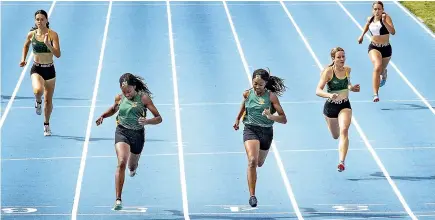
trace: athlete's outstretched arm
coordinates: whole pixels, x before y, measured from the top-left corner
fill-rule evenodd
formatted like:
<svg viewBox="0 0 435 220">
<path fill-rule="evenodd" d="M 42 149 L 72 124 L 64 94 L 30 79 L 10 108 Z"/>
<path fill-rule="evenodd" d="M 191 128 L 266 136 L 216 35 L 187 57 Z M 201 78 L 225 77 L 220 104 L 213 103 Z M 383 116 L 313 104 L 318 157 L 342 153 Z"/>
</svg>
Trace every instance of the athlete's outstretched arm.
<svg viewBox="0 0 435 220">
<path fill-rule="evenodd" d="M 249 90 L 245 90 L 247 91 L 244 91 L 243 95 L 243 99 L 240 106 L 240 109 L 236 118 L 235 124 L 233 126 L 235 130 L 237 130 L 239 129 L 239 125 L 240 121 L 244 116 L 245 112 L 245 100 L 246 100 L 248 96 Z"/>
<path fill-rule="evenodd" d="M 60 44 L 59 36 L 58 36 L 57 32 L 53 31 L 51 31 L 51 36 L 48 36 L 48 33 L 47 35 L 44 39 L 44 42 L 51 51 L 52 51 L 53 55 L 57 57 L 58 58 L 60 58 L 61 55 Z M 53 41 L 53 46 L 50 44 L 49 39 L 52 39 Z"/>
<path fill-rule="evenodd" d="M 384 14 L 383 17 L 383 21 L 385 26 L 390 33 L 391 35 L 395 35 L 396 31 L 391 18 L 388 14 Z"/>
<path fill-rule="evenodd" d="M 152 125 L 160 124 L 162 122 L 162 118 L 159 112 L 155 106 L 151 98 L 147 95 L 143 95 L 142 98 L 142 102 L 146 107 L 146 108 L 150 110 L 154 117 L 150 119 L 142 118 L 139 119 L 139 123 L 145 125 L 149 124 Z"/>
<path fill-rule="evenodd" d="M 369 28 L 371 17 L 368 17 L 366 23 L 360 36 L 358 40 L 359 43 L 361 44 L 363 42 L 364 36 L 367 32 L 369 29 Z"/>
<path fill-rule="evenodd" d="M 26 60 L 30 46 L 31 42 L 31 39 L 33 35 L 33 31 L 30 31 L 27 35 L 24 43 L 22 51 L 22 55 L 20 63 L 20 67 L 22 67 L 26 65 Z"/>
<path fill-rule="evenodd" d="M 327 98 L 331 98 L 332 96 L 332 94 L 324 91 L 324 88 L 327 82 L 332 78 L 332 74 L 330 70 L 330 68 L 326 68 L 326 69 L 322 71 L 320 79 L 316 88 L 316 95 L 320 97 Z"/>
<path fill-rule="evenodd" d="M 247 90 L 248 91 L 244 91 L 243 95 L 243 99 L 241 103 L 240 109 L 238 114 L 236 120 L 238 120 L 242 119 L 242 117 L 245 113 L 245 100 L 247 99 L 249 91 Z"/>
<path fill-rule="evenodd" d="M 351 80 L 350 74 L 351 76 L 351 68 L 349 67 L 344 67 L 347 68 L 348 76 L 347 75 L 348 79 L 348 90 L 352 91 L 353 92 L 359 92 L 360 90 L 360 85 L 358 84 L 353 85 L 353 83 L 352 85 L 350 78 Z"/>
<path fill-rule="evenodd" d="M 119 105 L 121 100 L 121 95 L 117 95 L 115 98 L 115 101 L 113 105 L 108 109 L 97 119 L 96 124 L 98 125 L 102 124 L 104 118 L 106 118 L 110 117 L 116 113 L 119 109 Z"/>
<path fill-rule="evenodd" d="M 271 112 L 267 110 L 265 114 L 266 114 L 267 118 L 274 121 L 280 123 L 285 124 L 287 123 L 287 119 L 284 111 L 276 94 L 272 92 L 270 94 L 270 100 L 274 108 L 278 114 L 279 115 L 274 115 L 269 113 Z"/>
</svg>

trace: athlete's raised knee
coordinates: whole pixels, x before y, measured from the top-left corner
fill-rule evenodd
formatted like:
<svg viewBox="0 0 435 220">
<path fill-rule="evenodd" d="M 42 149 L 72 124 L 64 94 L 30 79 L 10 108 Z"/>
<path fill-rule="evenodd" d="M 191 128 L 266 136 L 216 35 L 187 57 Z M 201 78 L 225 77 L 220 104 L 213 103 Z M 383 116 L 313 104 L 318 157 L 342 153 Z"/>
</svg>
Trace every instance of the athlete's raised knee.
<svg viewBox="0 0 435 220">
<path fill-rule="evenodd" d="M 249 168 L 253 168 L 257 167 L 259 163 L 258 164 L 258 159 L 252 156 L 251 155 L 248 159 L 248 166 Z"/>
<path fill-rule="evenodd" d="M 43 92 L 44 92 L 42 87 L 38 86 L 37 86 L 33 88 L 33 92 L 35 95 L 42 96 Z"/>
<path fill-rule="evenodd" d="M 374 69 L 375 72 L 380 74 L 382 72 L 383 68 L 382 63 L 376 63 L 375 62 Z"/>
<path fill-rule="evenodd" d="M 348 136 L 348 134 L 349 128 L 347 127 L 343 127 L 345 128 L 341 128 L 340 131 L 340 136 Z"/>
<path fill-rule="evenodd" d="M 123 159 L 120 159 L 118 162 L 118 167 L 117 165 L 118 169 L 123 170 L 125 170 L 126 169 L 127 161 Z"/>
</svg>

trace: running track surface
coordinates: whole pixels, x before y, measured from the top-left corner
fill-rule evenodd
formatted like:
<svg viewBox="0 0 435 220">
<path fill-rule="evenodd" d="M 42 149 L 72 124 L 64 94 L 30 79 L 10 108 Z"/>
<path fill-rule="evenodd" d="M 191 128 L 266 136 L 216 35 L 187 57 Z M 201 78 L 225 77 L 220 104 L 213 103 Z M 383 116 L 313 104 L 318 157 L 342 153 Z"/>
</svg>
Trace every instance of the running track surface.
<svg viewBox="0 0 435 220">
<path fill-rule="evenodd" d="M 371 11 L 371 2 L 169 2 L 2 2 L 1 11 L 1 64 L 2 128 L 1 163 L 1 219 L 117 219 L 121 216 L 125 219 L 363 219 L 371 218 L 434 219 L 435 115 L 434 107 L 435 93 L 434 36 L 394 2 L 385 2 L 385 9 L 393 19 L 398 34 L 391 37 L 393 57 L 386 86 L 380 89 L 380 103 L 371 102 L 371 64 L 367 55 L 368 37 L 360 46 L 357 42 L 363 23 Z M 112 103 L 119 90 L 118 79 L 124 71 L 142 75 L 155 95 L 154 101 L 163 117 L 163 124 L 147 127 L 147 138 L 137 175 L 133 179 L 127 175 L 123 195 L 124 211 L 111 211 L 115 199 L 114 174 L 117 163 L 113 146 L 115 125 L 114 117 L 105 120 L 103 126 L 97 127 L 94 122 Z M 257 194 L 260 206 L 250 209 L 246 177 L 247 162 L 242 140 L 242 129 L 235 132 L 232 128 L 244 90 L 248 88 L 253 69 L 270 67 L 272 74 L 285 78 L 288 90 L 280 99 L 288 118 L 288 125 L 275 125 L 275 141 L 264 166 L 258 171 Z M 56 60 L 57 80 L 51 124 L 53 136 L 43 137 L 43 116 L 36 116 L 28 66 L 18 67 L 25 35 L 33 25 L 33 13 L 39 9 L 50 11 L 50 25 L 60 36 L 62 57 Z M 352 82 L 361 84 L 361 92 L 350 94 L 354 117 L 350 132 L 350 150 L 348 154 L 346 172 L 336 172 L 338 141 L 331 138 L 322 114 L 323 100 L 315 95 L 320 69 L 330 63 L 329 52 L 335 45 L 346 49 L 347 65 L 352 66 Z"/>
</svg>

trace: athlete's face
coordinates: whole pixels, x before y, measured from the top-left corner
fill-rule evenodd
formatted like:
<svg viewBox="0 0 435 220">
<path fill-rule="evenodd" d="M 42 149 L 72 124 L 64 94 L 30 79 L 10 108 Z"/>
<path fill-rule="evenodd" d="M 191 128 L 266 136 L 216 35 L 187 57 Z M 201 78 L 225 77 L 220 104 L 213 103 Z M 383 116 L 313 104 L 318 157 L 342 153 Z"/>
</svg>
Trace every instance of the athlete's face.
<svg viewBox="0 0 435 220">
<path fill-rule="evenodd" d="M 127 85 L 129 86 L 125 86 L 121 87 L 121 89 L 123 93 L 123 94 L 126 98 L 130 99 L 134 97 L 136 93 L 135 88 L 135 86 Z"/>
<path fill-rule="evenodd" d="M 373 7 L 373 15 L 377 17 L 381 16 L 383 12 L 383 6 L 380 4 L 374 4 Z"/>
<path fill-rule="evenodd" d="M 257 94 L 261 93 L 265 90 L 266 82 L 265 80 L 261 79 L 261 78 L 258 74 L 255 78 L 254 76 L 253 83 L 253 87 L 255 91 Z"/>
<path fill-rule="evenodd" d="M 46 17 L 44 16 L 46 15 L 41 14 L 37 14 L 35 17 L 35 23 L 36 27 L 40 28 L 42 27 L 46 27 L 47 21 L 48 21 Z"/>
<path fill-rule="evenodd" d="M 345 56 L 345 52 L 343 51 L 339 51 L 335 53 L 334 62 L 336 66 L 340 67 L 344 66 L 345 61 L 346 57 Z"/>
</svg>

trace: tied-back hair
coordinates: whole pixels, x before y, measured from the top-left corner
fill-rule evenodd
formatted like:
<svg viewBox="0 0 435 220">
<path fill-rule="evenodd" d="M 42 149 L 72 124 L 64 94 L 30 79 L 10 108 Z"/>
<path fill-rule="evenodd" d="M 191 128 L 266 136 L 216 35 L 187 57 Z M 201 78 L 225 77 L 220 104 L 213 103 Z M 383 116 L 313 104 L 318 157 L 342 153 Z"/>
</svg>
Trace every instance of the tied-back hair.
<svg viewBox="0 0 435 220">
<path fill-rule="evenodd" d="M 36 18 L 36 15 L 40 14 L 44 15 L 47 20 L 46 27 L 49 28 L 48 15 L 46 11 L 41 9 L 41 10 L 36 11 L 34 15 Z M 38 29 L 36 25 L 29 30 L 32 31 Z"/>
<path fill-rule="evenodd" d="M 372 5 L 372 8 L 375 4 L 379 4 L 383 7 L 381 8 L 384 8 L 384 5 L 382 1 L 374 1 Z"/>
<path fill-rule="evenodd" d="M 135 90 L 137 91 L 135 92 L 143 93 L 147 95 L 151 98 L 152 98 L 152 94 L 150 90 L 148 88 L 143 78 L 137 75 L 134 75 L 130 73 L 125 73 L 120 77 L 119 82 L 121 87 L 129 85 L 132 86 L 136 86 Z"/>
<path fill-rule="evenodd" d="M 258 76 L 260 76 L 260 78 L 266 81 L 266 85 L 265 88 L 275 93 L 279 96 L 280 96 L 285 92 L 287 87 L 284 84 L 284 80 L 278 77 L 270 75 L 270 71 L 269 68 L 267 68 L 269 71 L 268 71 L 264 69 L 258 69 L 253 72 L 253 75 L 252 79 L 253 79 Z"/>
<path fill-rule="evenodd" d="M 344 53 L 344 49 L 340 47 L 336 47 L 332 49 L 331 50 L 330 54 L 332 61 L 332 63 L 328 66 L 331 67 L 334 65 L 334 61 L 336 53 L 340 51 L 343 51 Z"/>
</svg>

